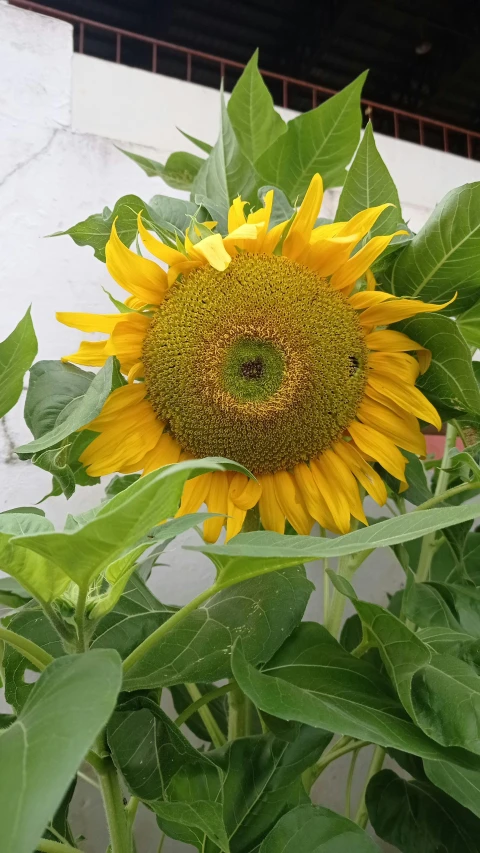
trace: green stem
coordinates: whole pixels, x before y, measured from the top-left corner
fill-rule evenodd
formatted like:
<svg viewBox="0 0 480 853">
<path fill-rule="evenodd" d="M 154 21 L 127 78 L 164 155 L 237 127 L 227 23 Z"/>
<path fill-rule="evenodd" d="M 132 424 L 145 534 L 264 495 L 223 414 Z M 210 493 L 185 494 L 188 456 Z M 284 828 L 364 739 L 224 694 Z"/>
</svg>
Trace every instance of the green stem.
<svg viewBox="0 0 480 853">
<path fill-rule="evenodd" d="M 217 748 L 225 744 L 226 739 L 211 711 L 207 706 L 208 702 L 217 697 L 222 695 L 232 689 L 233 685 L 229 684 L 203 695 L 202 694 L 196 684 L 186 682 L 185 686 L 191 697 L 194 701 L 179 717 L 176 722 L 179 726 L 197 710 L 211 739 L 213 745 Z"/>
<path fill-rule="evenodd" d="M 82 853 L 79 849 L 68 844 L 46 839 L 41 839 L 36 846 L 36 850 L 40 853 Z"/>
<path fill-rule="evenodd" d="M 86 651 L 85 624 L 85 616 L 86 604 L 88 592 L 88 588 L 79 588 L 78 596 L 75 614 L 75 621 L 77 629 L 77 652 L 82 653 Z"/>
<path fill-rule="evenodd" d="M 105 759 L 101 757 L 93 750 L 89 750 L 85 757 L 85 761 L 87 762 L 94 768 L 98 775 L 104 775 L 107 771 L 107 765 Z"/>
<path fill-rule="evenodd" d="M 51 603 L 45 602 L 41 602 L 41 605 L 48 619 L 61 638 L 68 643 L 71 643 L 72 639 L 72 634 L 68 629 L 68 628 L 61 618 L 59 617 Z"/>
<path fill-rule="evenodd" d="M 444 451 L 434 494 L 434 498 L 443 498 L 447 489 L 450 475 L 449 471 L 447 470 L 450 452 L 455 445 L 457 436 L 457 431 L 454 424 L 448 424 L 446 432 Z M 435 540 L 436 538 L 436 532 L 432 532 L 423 537 L 416 577 L 417 582 L 424 582 L 428 580 L 432 561 L 436 548 Z"/>
<path fill-rule="evenodd" d="M 140 801 L 136 796 L 132 796 L 129 801 L 125 809 L 126 818 L 127 824 L 127 830 L 130 848 L 133 850 L 135 849 L 134 840 L 133 829 Z"/>
<path fill-rule="evenodd" d="M 417 512 L 421 510 L 428 510 L 444 502 L 450 498 L 467 491 L 478 489 L 480 488 L 480 481 L 464 483 L 446 490 L 443 494 L 433 497 L 417 507 L 412 511 Z"/>
<path fill-rule="evenodd" d="M 131 847 L 126 813 L 123 803 L 123 799 L 118 777 L 115 767 L 111 759 L 105 759 L 106 771 L 99 776 L 99 779 L 110 836 L 111 853 L 130 853 Z"/>
<path fill-rule="evenodd" d="M 304 785 L 308 793 L 314 783 L 328 766 L 342 756 L 355 750 L 359 750 L 370 745 L 370 742 L 355 740 L 349 737 L 344 736 L 323 756 L 319 760 L 314 766 L 308 769 L 304 776 Z"/>
<path fill-rule="evenodd" d="M 324 625 L 334 637 L 338 636 L 341 627 L 343 615 L 347 600 L 346 597 L 335 588 L 331 600 L 326 619 Z M 371 553 L 373 549 L 369 549 L 358 553 L 344 556 L 339 559 L 337 575 L 350 581 L 357 569 Z"/>
<path fill-rule="evenodd" d="M 126 659 L 123 664 L 123 670 L 125 674 L 137 663 L 170 631 L 203 603 L 217 592 L 219 588 L 215 584 L 199 595 L 181 609 L 177 611 L 142 642 Z"/>
<path fill-rule="evenodd" d="M 236 685 L 229 694 L 228 740 L 231 741 L 249 734 L 251 719 L 251 703 L 245 695 Z"/>
<path fill-rule="evenodd" d="M 15 648 L 41 671 L 42 671 L 53 661 L 53 657 L 47 652 L 35 643 L 0 625 L 0 641 L 4 641 Z"/>
<path fill-rule="evenodd" d="M 162 833 L 157 853 L 162 853 L 164 845 L 165 840 L 166 838 L 166 834 L 164 833 Z"/>
<path fill-rule="evenodd" d="M 355 769 L 360 749 L 361 748 L 354 749 L 352 752 L 349 770 L 347 778 L 346 786 L 345 803 L 345 816 L 350 820 L 351 806 L 351 799 L 352 787 Z"/>
<path fill-rule="evenodd" d="M 377 746 L 374 752 L 369 770 L 365 782 L 364 789 L 355 819 L 355 821 L 361 828 L 365 829 L 368 822 L 368 811 L 366 806 L 365 795 L 368 784 L 372 777 L 378 773 L 382 768 L 386 753 L 384 748 Z"/>
</svg>

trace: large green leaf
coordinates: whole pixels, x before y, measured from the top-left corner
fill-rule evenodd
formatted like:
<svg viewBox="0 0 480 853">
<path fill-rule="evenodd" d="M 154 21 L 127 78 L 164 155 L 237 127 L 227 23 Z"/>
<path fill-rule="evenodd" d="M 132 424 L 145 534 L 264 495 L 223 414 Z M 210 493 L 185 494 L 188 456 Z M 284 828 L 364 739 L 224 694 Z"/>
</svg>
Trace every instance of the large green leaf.
<svg viewBox="0 0 480 853">
<path fill-rule="evenodd" d="M 40 555 L 22 548 L 16 547 L 11 540 L 16 537 L 24 535 L 33 535 L 53 531 L 53 524 L 45 517 L 34 514 L 8 513 L 0 516 L 0 570 L 14 578 L 36 599 L 48 603 L 59 597 L 64 591 L 70 582 L 68 576 L 57 566 L 51 561 Z"/>
<path fill-rule="evenodd" d="M 469 532 L 465 540 L 462 558 L 464 567 L 467 574 L 476 585 L 480 585 L 480 533 L 476 532 Z M 442 581 L 448 581 L 456 569 L 456 561 L 452 552 L 448 545 L 444 543 L 437 551 L 432 562 L 432 569 L 431 573 L 432 579 Z"/>
<path fill-rule="evenodd" d="M 256 50 L 246 66 L 233 90 L 227 106 L 228 114 L 234 131 L 243 152 L 251 163 L 255 163 L 266 149 L 274 142 L 277 137 L 286 132 L 287 126 L 281 117 L 274 108 L 272 97 L 258 69 L 258 50 Z"/>
<path fill-rule="evenodd" d="M 342 185 L 345 178 L 345 168 L 350 161 L 358 144 L 361 126 L 360 96 L 366 76 L 366 71 L 340 92 L 315 109 L 294 118 L 287 124 L 287 132 L 278 137 L 261 156 L 256 165 L 263 182 L 281 188 L 293 205 L 303 197 L 314 174 L 319 172 L 322 176 L 325 187 Z"/>
<path fill-rule="evenodd" d="M 21 454 L 35 454 L 51 448 L 87 424 L 99 414 L 112 389 L 118 385 L 118 376 L 116 360 L 110 356 L 103 368 L 95 375 L 75 368 L 52 361 L 39 362 L 33 370 L 31 395 L 27 395 L 25 418 L 36 438 L 32 441 L 16 449 Z"/>
<path fill-rule="evenodd" d="M 84 589 L 88 588 L 89 582 L 111 563 L 138 543 L 152 527 L 163 519 L 172 517 L 177 511 L 185 482 L 192 476 L 214 470 L 240 470 L 245 472 L 244 468 L 226 460 L 208 459 L 190 461 L 167 466 L 152 472 L 134 483 L 101 507 L 94 518 L 79 528 L 62 532 L 50 532 L 16 538 L 15 545 L 29 549 L 58 565 L 76 583 Z"/>
<path fill-rule="evenodd" d="M 45 615 L 42 609 L 35 603 L 31 602 L 17 611 L 13 616 L 9 617 L 8 624 L 9 629 L 35 643 L 55 658 L 63 656 L 65 653 L 61 639 Z M 33 689 L 34 684 L 25 681 L 25 671 L 34 669 L 31 662 L 11 646 L 6 644 L 4 651 L 2 664 L 4 672 L 5 684 L 5 699 L 18 714 Z"/>
<path fill-rule="evenodd" d="M 269 660 L 302 619 L 312 588 L 303 568 L 298 567 L 261 578 L 254 578 L 220 592 L 176 626 L 136 664 L 126 673 L 124 687 L 130 690 L 166 686 L 192 681 L 214 681 L 231 675 L 230 652 L 235 639 L 241 637 L 245 656 L 250 661 L 257 663 Z M 150 613 L 147 621 L 153 621 Z"/>
<path fill-rule="evenodd" d="M 282 815 L 300 801 L 305 794 L 301 777 L 301 773 L 316 762 L 331 739 L 331 733 L 307 726 L 301 726 L 293 743 L 280 740 L 270 734 L 238 739 L 210 753 L 209 757 L 223 770 L 222 794 L 223 802 L 223 816 L 230 844 L 230 853 L 254 853 L 267 833 L 271 830 Z"/>
<path fill-rule="evenodd" d="M 381 234 L 389 234 L 397 230 L 402 220 L 402 214 L 397 189 L 376 147 L 371 122 L 366 127 L 361 141 L 349 170 L 338 204 L 335 220 L 340 221 L 348 220 L 364 209 L 391 202 L 393 206 L 384 211 L 372 228 L 367 237 L 371 237 Z"/>
<path fill-rule="evenodd" d="M 202 211 L 199 206 L 190 201 L 173 197 L 162 195 L 155 195 L 150 200 L 148 206 L 148 210 L 150 214 L 154 214 L 154 222 L 159 221 L 164 222 L 180 232 L 185 233 L 191 222 L 191 217 L 195 216 L 198 221 L 203 221 L 206 217 L 206 211 Z"/>
<path fill-rule="evenodd" d="M 479 299 L 480 289 L 480 181 L 451 190 L 437 206 L 426 223 L 405 249 L 396 255 L 388 275 L 391 291 L 398 296 L 418 297 L 427 302 L 442 302 L 452 298 L 458 290 L 458 298 L 450 308 L 451 313 L 456 314 L 471 307 Z"/>
<path fill-rule="evenodd" d="M 424 767 L 426 774 L 432 783 L 464 806 L 480 819 L 480 763 L 477 758 L 476 762 L 472 762 L 472 766 L 465 766 L 449 761 L 448 757 L 444 760 L 433 761 L 424 759 Z"/>
<path fill-rule="evenodd" d="M 210 154 L 203 164 L 194 181 L 192 189 L 192 195 L 205 199 L 205 206 L 209 209 L 208 198 L 224 208 L 228 206 L 238 194 L 245 200 L 254 199 L 255 186 L 258 185 L 256 175 L 251 165 L 242 151 L 232 126 L 222 93 L 221 98 L 221 124 L 219 136 Z"/>
<path fill-rule="evenodd" d="M 150 177 L 161 177 L 167 185 L 175 189 L 184 190 L 189 190 L 199 171 L 205 161 L 204 159 L 188 152 L 176 152 L 170 155 L 165 164 L 163 164 L 150 158 L 130 152 L 120 148 L 119 150 L 140 166 L 145 173 Z"/>
<path fill-rule="evenodd" d="M 480 300 L 468 310 L 459 316 L 457 318 L 457 323 L 463 336 L 469 345 L 477 348 L 480 347 Z"/>
<path fill-rule="evenodd" d="M 118 199 L 112 211 L 106 206 L 102 213 L 90 215 L 87 219 L 76 224 L 64 231 L 57 232 L 49 236 L 62 236 L 67 235 L 71 237 L 78 246 L 91 246 L 94 250 L 94 256 L 105 263 L 105 247 L 110 237 L 112 226 L 115 221 L 118 235 L 124 244 L 129 248 L 137 235 L 137 217 L 139 212 L 146 207 L 145 203 L 138 197 L 134 195 L 128 195 Z"/>
<path fill-rule="evenodd" d="M 444 851 L 450 853 L 480 853 L 480 821 L 467 809 L 459 805 L 452 799 L 430 783 L 416 780 L 408 781 L 402 779 L 390 770 L 383 770 L 370 780 L 366 793 L 366 802 L 371 822 L 378 836 L 393 845 L 403 853 L 437 853 Z"/>
<path fill-rule="evenodd" d="M 419 377 L 416 384 L 425 395 L 437 406 L 447 406 L 455 410 L 464 411 L 480 414 L 480 391 L 473 371 L 471 353 L 467 344 L 454 321 L 438 314 L 423 314 L 397 324 L 397 328 L 432 352 L 432 362 L 425 374 Z"/>
<path fill-rule="evenodd" d="M 372 840 L 360 827 L 345 817 L 324 807 L 305 804 L 298 807 L 282 817 L 260 846 L 258 853 L 296 853 L 300 850 L 304 853 L 360 853 L 374 853 L 379 850 Z"/>
<path fill-rule="evenodd" d="M 144 697 L 138 697 L 128 701 L 117 709 L 110 720 L 107 730 L 108 741 L 115 762 L 122 774 L 131 793 L 147 803 L 162 818 L 169 822 L 169 830 L 172 835 L 171 822 L 180 824 L 174 837 L 188 841 L 196 838 L 201 844 L 205 834 L 223 851 L 229 851 L 222 813 L 220 772 L 209 756 L 193 747 L 157 704 Z M 186 824 L 186 835 L 182 825 Z"/>
<path fill-rule="evenodd" d="M 0 771 L 0 820 L 3 849 L 17 853 L 31 853 L 70 785 L 72 778 L 93 741 L 107 721 L 114 707 L 121 682 L 120 658 L 114 651 L 98 651 L 82 655 L 64 657 L 55 661 L 46 669 L 33 689 L 18 718 L 10 727 L 0 733 L 0 748 L 2 756 Z"/>
<path fill-rule="evenodd" d="M 30 367 L 37 353 L 38 346 L 29 308 L 14 330 L 4 341 L 0 342 L 0 419 L 17 403 L 22 391 L 25 374 Z"/>
<path fill-rule="evenodd" d="M 409 541 L 423 536 L 428 533 L 480 516 L 480 503 L 417 511 L 404 516 L 392 518 L 332 540 L 311 536 L 285 536 L 275 533 L 262 531 L 240 534 L 226 545 L 214 545 L 188 546 L 188 550 L 200 551 L 208 555 L 218 569 L 220 582 L 225 584 L 290 566 L 327 557 L 335 557 Z"/>
<path fill-rule="evenodd" d="M 407 615 L 421 627 L 446 627 L 466 633 L 475 638 L 480 639 L 480 590 L 472 585 L 464 585 L 449 583 L 431 582 L 409 586 L 406 597 L 405 606 Z"/>
<path fill-rule="evenodd" d="M 239 643 L 235 646 L 232 657 L 232 669 L 239 686 L 260 709 L 283 719 L 293 720 L 385 746 L 394 747 L 424 757 L 434 758 L 441 754 L 441 747 L 430 740 L 411 721 L 397 699 L 393 696 L 388 682 L 368 663 L 351 655 L 321 626 L 315 623 L 303 623 L 261 672 L 250 665 L 243 657 Z"/>
</svg>

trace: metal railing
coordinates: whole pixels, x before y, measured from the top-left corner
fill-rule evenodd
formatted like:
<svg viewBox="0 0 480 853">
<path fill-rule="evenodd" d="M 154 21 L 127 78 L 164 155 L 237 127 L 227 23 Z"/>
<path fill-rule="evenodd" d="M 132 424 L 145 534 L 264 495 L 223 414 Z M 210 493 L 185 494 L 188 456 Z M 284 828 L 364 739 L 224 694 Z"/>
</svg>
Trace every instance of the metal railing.
<svg viewBox="0 0 480 853">
<path fill-rule="evenodd" d="M 193 80 L 194 60 L 202 60 L 218 69 L 220 83 L 229 68 L 238 73 L 246 66 L 242 63 L 102 23 L 27 0 L 10 0 L 11 5 L 60 19 L 73 24 L 76 38 L 76 50 L 80 53 L 86 53 L 85 37 L 87 29 L 114 35 L 115 62 L 122 63 L 122 52 L 125 40 L 132 40 L 151 47 L 150 71 L 157 73 L 159 62 L 159 50 L 169 52 L 185 59 L 184 76 L 189 83 Z M 453 138 L 455 153 L 473 159 L 480 159 L 480 133 L 363 98 L 364 114 L 373 122 L 382 117 L 382 132 L 400 139 L 407 139 L 429 147 L 440 148 L 447 152 L 451 151 Z M 326 97 L 336 94 L 336 90 L 274 72 L 261 69 L 263 78 L 280 84 L 281 106 L 293 109 L 291 93 L 295 89 L 307 94 L 313 109 Z M 391 119 L 391 128 L 385 128 L 383 122 L 387 116 Z"/>
</svg>

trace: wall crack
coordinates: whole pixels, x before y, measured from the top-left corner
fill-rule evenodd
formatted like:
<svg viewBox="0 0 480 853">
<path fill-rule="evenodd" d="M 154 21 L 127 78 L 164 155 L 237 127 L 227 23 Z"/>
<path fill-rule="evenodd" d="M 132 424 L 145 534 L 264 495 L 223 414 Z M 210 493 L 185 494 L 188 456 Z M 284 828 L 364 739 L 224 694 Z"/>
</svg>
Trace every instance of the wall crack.
<svg viewBox="0 0 480 853">
<path fill-rule="evenodd" d="M 4 186 L 10 178 L 28 166 L 37 159 L 44 155 L 48 150 L 52 144 L 56 136 L 60 132 L 60 128 L 55 128 L 52 132 L 48 140 L 41 148 L 19 163 L 4 176 L 0 181 L 0 187 Z"/>
</svg>

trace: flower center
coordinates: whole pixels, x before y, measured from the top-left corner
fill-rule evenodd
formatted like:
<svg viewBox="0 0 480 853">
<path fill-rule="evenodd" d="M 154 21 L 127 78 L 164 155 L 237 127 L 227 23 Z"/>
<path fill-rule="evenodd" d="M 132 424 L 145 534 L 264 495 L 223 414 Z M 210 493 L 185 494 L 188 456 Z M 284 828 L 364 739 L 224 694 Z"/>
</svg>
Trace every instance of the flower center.
<svg viewBox="0 0 480 853">
<path fill-rule="evenodd" d="M 159 418 L 169 421 L 169 428 L 185 450 L 197 457 L 218 455 L 234 459 L 256 473 L 273 472 L 313 458 L 335 442 L 354 418 L 363 395 L 366 381 L 367 350 L 359 319 L 347 300 L 312 270 L 280 256 L 242 253 L 221 273 L 208 266 L 195 271 L 173 286 L 155 316 L 144 343 L 143 360 L 150 402 Z"/>
</svg>

